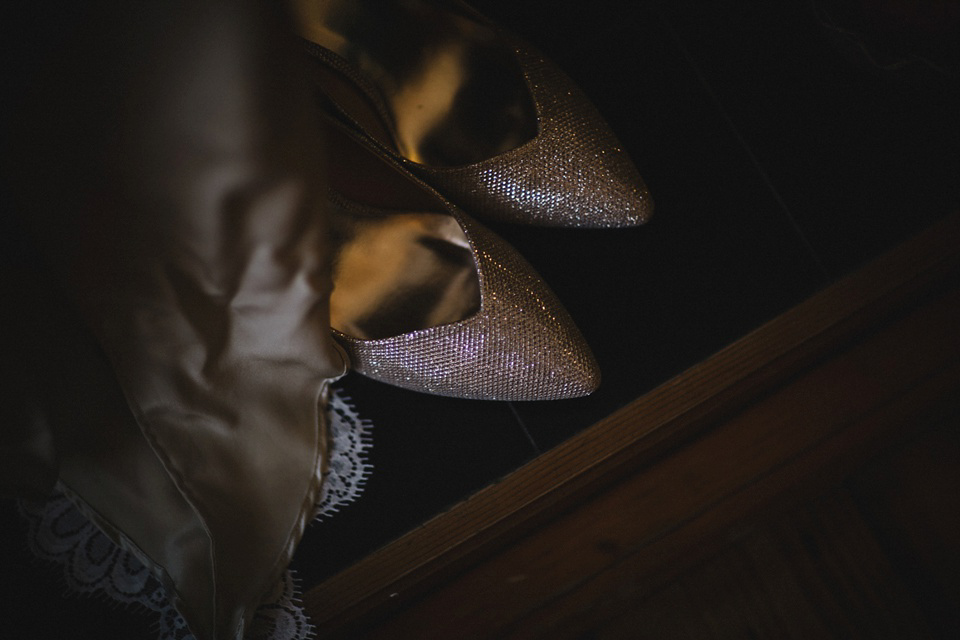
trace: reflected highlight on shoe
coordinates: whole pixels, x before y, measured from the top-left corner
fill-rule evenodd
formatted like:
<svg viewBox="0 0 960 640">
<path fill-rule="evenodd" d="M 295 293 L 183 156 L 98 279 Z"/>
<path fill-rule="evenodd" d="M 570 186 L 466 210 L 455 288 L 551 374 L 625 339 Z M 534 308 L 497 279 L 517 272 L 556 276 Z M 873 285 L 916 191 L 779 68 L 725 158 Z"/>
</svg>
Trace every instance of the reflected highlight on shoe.
<svg viewBox="0 0 960 640">
<path fill-rule="evenodd" d="M 307 41 L 322 107 L 343 120 L 457 205 L 476 216 L 492 220 L 548 226 L 593 227 L 624 227 L 642 224 L 652 215 L 653 203 L 641 177 L 609 127 L 591 103 L 566 75 L 529 45 L 503 31 L 461 2 L 438 3 L 425 0 L 299 0 L 300 32 Z"/>
</svg>

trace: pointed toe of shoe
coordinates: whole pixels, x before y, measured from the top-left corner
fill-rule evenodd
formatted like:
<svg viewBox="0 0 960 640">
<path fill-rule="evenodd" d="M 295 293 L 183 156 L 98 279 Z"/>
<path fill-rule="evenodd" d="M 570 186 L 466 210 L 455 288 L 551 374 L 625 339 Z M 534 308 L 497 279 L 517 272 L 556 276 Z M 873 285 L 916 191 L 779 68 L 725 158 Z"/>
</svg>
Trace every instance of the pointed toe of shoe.
<svg viewBox="0 0 960 640">
<path fill-rule="evenodd" d="M 335 336 L 347 351 L 354 370 L 363 375 L 395 386 L 436 395 L 485 400 L 552 400 L 579 397 L 592 393 L 600 383 L 600 372 L 592 353 L 564 307 L 544 282 L 511 246 L 461 212 L 457 218 L 470 239 L 481 282 L 481 307 L 475 314 L 461 321 L 378 340 L 359 340 L 335 331 Z"/>
<path fill-rule="evenodd" d="M 429 18 L 431 37 L 405 31 L 403 24 L 383 23 L 382 30 L 399 29 L 394 44 L 371 44 L 371 24 L 381 13 L 366 10 L 377 3 L 332 2 L 316 15 L 302 15 L 300 28 L 308 42 L 306 49 L 313 61 L 322 109 L 344 122 L 452 202 L 482 220 L 556 227 L 603 228 L 630 227 L 645 223 L 654 209 L 646 185 L 607 123 L 589 99 L 561 69 L 523 40 L 509 33 L 462 2 L 437 3 L 412 1 L 384 3 L 412 24 Z"/>
<path fill-rule="evenodd" d="M 438 168 L 408 163 L 409 168 L 467 210 L 488 220 L 556 227 L 617 228 L 638 226 L 648 221 L 653 214 L 653 203 L 648 188 L 620 142 L 595 107 L 571 79 L 554 64 L 522 42 L 510 40 L 527 83 L 538 119 L 538 133 L 534 138 L 517 148 L 481 162 L 466 166 Z"/>
<path fill-rule="evenodd" d="M 395 386 L 419 392 L 458 398 L 503 401 L 552 400 L 573 398 L 589 395 L 599 386 L 599 370 L 591 354 L 580 348 L 560 349 L 556 343 L 547 345 L 535 332 L 510 330 L 498 322 L 492 322 L 483 314 L 468 326 L 451 325 L 389 339 L 360 343 L 347 339 L 345 346 L 351 356 L 354 370 L 367 377 Z M 580 337 L 564 336 L 565 341 L 577 342 Z"/>
<path fill-rule="evenodd" d="M 517 378 L 537 382 L 527 386 L 526 391 L 519 386 L 511 399 L 517 400 L 571 399 L 591 395 L 599 386 L 601 377 L 599 368 L 591 353 L 572 353 L 568 351 L 545 359 L 539 358 L 517 359 L 516 367 L 521 373 Z"/>
</svg>

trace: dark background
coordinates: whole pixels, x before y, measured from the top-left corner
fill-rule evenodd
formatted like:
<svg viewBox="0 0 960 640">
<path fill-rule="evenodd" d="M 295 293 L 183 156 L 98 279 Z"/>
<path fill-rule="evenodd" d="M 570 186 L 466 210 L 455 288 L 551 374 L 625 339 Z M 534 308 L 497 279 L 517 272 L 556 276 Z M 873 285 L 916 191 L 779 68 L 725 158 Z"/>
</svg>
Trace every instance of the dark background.
<svg viewBox="0 0 960 640">
<path fill-rule="evenodd" d="M 640 169 L 657 204 L 653 220 L 644 227 L 627 230 L 579 231 L 500 226 L 495 229 L 522 252 L 560 296 L 596 353 L 604 378 L 600 390 L 588 399 L 502 404 L 428 397 L 392 388 L 354 376 L 342 382 L 362 415 L 374 424 L 373 472 L 362 499 L 308 534 L 294 563 L 307 588 L 645 393 L 960 206 L 960 148 L 956 16 L 893 1 L 885 14 L 866 3 L 759 2 L 486 2 L 473 4 L 541 49 L 578 82 L 607 118 Z"/>
</svg>

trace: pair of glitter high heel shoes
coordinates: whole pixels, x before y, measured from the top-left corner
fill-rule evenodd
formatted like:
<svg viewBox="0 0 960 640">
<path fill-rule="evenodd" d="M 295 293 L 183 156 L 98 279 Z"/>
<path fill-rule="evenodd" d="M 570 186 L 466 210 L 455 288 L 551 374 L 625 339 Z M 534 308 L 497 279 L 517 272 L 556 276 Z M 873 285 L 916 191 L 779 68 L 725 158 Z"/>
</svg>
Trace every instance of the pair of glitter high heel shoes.
<svg viewBox="0 0 960 640">
<path fill-rule="evenodd" d="M 334 334 L 358 373 L 400 387 L 440 395 L 493 400 L 546 400 L 584 396 L 598 388 L 600 373 L 594 357 L 566 310 L 536 272 L 515 250 L 465 212 L 494 221 L 560 227 L 603 228 L 635 226 L 648 220 L 653 207 L 644 183 L 601 116 L 569 78 L 527 44 L 510 35 L 459 1 L 405 0 L 303 0 L 298 3 L 299 20 L 328 133 L 328 147 L 336 152 L 329 165 L 336 251 L 330 319 Z"/>
</svg>

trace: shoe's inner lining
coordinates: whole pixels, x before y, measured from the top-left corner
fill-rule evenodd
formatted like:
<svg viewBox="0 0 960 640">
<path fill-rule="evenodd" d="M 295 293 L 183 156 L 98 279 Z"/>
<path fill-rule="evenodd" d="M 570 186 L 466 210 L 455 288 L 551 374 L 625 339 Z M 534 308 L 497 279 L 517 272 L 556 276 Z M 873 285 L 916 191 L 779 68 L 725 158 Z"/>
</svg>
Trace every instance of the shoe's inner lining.
<svg viewBox="0 0 960 640">
<path fill-rule="evenodd" d="M 387 213 L 370 210 L 359 212 L 352 205 L 342 206 L 334 205 L 339 250 L 334 265 L 334 288 L 331 298 L 331 326 L 341 332 L 359 339 L 378 339 L 458 321 L 475 313 L 479 305 L 479 287 L 470 250 L 456 220 L 445 214 L 407 212 Z"/>
<path fill-rule="evenodd" d="M 513 53 L 494 32 L 450 3 L 441 7 L 428 0 L 297 0 L 302 36 L 338 54 L 367 81 L 362 88 L 342 74 L 326 69 L 316 75 L 326 94 L 372 134 L 410 160 L 433 166 L 459 166 L 487 159 L 531 140 L 537 133 L 536 113 L 526 84 Z"/>
<path fill-rule="evenodd" d="M 330 154 L 330 177 L 333 196 L 328 206 L 335 254 L 332 273 L 334 287 L 330 302 L 332 327 L 349 336 L 361 339 L 379 339 L 462 320 L 476 313 L 480 306 L 479 278 L 469 243 L 456 218 L 444 212 L 443 205 L 413 182 L 339 132 L 329 131 L 327 137 Z"/>
</svg>

